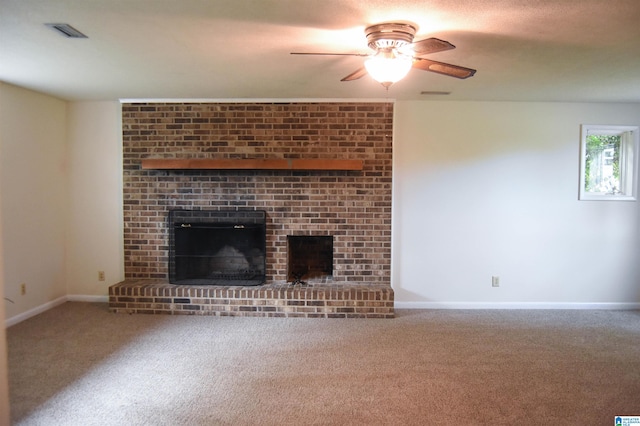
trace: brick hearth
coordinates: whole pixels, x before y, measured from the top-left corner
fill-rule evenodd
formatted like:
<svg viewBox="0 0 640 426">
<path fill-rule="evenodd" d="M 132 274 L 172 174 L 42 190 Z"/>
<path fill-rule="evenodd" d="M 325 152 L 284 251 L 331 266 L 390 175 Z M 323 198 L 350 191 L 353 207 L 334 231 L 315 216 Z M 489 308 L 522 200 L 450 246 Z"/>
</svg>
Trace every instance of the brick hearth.
<svg viewBox="0 0 640 426">
<path fill-rule="evenodd" d="M 189 315 L 288 317 L 327 318 L 394 318 L 393 290 L 389 286 L 381 285 L 366 286 L 358 285 L 330 285 L 316 284 L 312 285 L 270 284 L 252 287 L 230 286 L 216 286 L 174 285 L 162 280 L 128 280 L 110 287 L 109 307 L 111 311 L 121 313 Z"/>
</svg>

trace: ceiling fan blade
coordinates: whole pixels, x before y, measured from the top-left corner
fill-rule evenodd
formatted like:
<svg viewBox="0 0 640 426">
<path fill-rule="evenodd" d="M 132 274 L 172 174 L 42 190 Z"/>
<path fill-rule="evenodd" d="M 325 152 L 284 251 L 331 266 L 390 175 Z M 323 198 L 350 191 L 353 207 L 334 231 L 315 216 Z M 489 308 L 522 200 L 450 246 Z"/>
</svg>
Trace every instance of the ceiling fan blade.
<svg viewBox="0 0 640 426">
<path fill-rule="evenodd" d="M 332 56 L 352 56 L 363 57 L 370 56 L 369 54 L 357 53 L 335 53 L 313 52 L 292 52 L 289 54 L 296 55 L 311 55 Z"/>
<path fill-rule="evenodd" d="M 439 62 L 426 59 L 416 58 L 413 63 L 413 67 L 416 68 L 441 74 L 461 79 L 465 79 L 473 76 L 476 72 L 476 70 L 460 66 Z"/>
<path fill-rule="evenodd" d="M 352 81 L 361 78 L 367 74 L 366 67 L 362 67 L 342 79 L 340 80 L 343 81 Z"/>
<path fill-rule="evenodd" d="M 417 56 L 438 52 L 454 49 L 456 47 L 448 42 L 440 39 L 434 38 L 428 38 L 415 42 L 410 45 Z"/>
</svg>

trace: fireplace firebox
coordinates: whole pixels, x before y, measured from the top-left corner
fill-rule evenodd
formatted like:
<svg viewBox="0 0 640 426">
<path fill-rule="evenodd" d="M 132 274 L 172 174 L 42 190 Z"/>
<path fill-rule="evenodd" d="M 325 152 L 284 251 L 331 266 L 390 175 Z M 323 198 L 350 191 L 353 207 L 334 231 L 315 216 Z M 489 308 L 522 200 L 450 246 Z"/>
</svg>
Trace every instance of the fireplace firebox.
<svg viewBox="0 0 640 426">
<path fill-rule="evenodd" d="M 171 210 L 169 214 L 169 281 L 174 284 L 195 285 L 220 285 L 251 286 L 264 284 L 266 275 L 266 212 L 262 210 L 241 211 L 237 210 Z"/>
<path fill-rule="evenodd" d="M 288 266 L 287 281 L 295 283 L 303 283 L 309 280 L 327 280 L 333 278 L 333 236 L 299 236 L 289 235 L 287 238 L 288 246 L 287 250 Z"/>
</svg>

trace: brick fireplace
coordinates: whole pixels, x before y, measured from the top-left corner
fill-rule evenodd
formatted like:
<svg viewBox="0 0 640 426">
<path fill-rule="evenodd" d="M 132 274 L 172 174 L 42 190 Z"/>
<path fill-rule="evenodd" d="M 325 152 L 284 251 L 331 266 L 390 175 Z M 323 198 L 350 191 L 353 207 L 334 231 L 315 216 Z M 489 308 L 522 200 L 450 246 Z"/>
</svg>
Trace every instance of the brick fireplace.
<svg viewBox="0 0 640 426">
<path fill-rule="evenodd" d="M 393 103 L 354 102 L 350 103 L 143 103 L 123 104 L 123 177 L 125 281 L 110 288 L 110 307 L 117 312 L 190 313 L 228 315 L 393 317 L 393 292 L 390 286 L 391 222 L 391 188 Z M 174 209 L 195 210 L 260 210 L 266 213 L 266 262 L 265 285 L 254 288 L 231 286 L 175 286 L 169 283 L 168 213 Z M 192 169 L 142 169 L 141 162 L 148 159 L 219 159 L 358 160 L 362 162 L 362 170 Z M 333 266 L 321 281 L 302 284 L 291 282 L 288 248 L 297 237 L 331 241 Z"/>
</svg>

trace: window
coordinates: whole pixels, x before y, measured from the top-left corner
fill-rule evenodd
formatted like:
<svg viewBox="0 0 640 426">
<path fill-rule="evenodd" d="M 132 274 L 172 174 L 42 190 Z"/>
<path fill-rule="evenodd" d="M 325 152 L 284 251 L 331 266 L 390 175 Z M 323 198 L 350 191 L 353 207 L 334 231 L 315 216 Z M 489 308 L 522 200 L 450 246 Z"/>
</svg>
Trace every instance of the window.
<svg viewBox="0 0 640 426">
<path fill-rule="evenodd" d="M 581 139 L 580 200 L 636 200 L 638 182 L 639 126 L 616 126 L 582 125 Z"/>
</svg>

